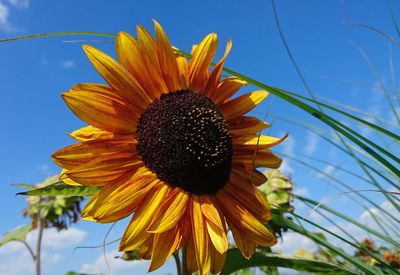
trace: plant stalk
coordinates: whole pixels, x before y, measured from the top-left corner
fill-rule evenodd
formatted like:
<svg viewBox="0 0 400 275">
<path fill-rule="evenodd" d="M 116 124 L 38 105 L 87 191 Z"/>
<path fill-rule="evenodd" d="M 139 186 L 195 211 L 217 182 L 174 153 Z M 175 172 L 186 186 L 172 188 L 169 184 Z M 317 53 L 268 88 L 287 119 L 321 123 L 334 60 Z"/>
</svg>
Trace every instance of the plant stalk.
<svg viewBox="0 0 400 275">
<path fill-rule="evenodd" d="M 36 266 L 36 275 L 40 275 L 41 273 L 41 245 L 43 233 L 43 221 L 41 213 L 41 211 L 39 211 L 37 221 L 37 227 L 38 233 L 36 247 L 36 258 L 35 262 Z"/>
</svg>

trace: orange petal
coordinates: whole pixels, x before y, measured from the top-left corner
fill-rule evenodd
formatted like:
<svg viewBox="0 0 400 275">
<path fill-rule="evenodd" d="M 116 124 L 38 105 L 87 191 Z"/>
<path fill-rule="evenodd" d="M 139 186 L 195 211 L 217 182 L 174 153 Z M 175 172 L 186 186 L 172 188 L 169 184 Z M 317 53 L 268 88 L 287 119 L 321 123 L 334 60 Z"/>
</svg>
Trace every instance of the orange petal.
<svg viewBox="0 0 400 275">
<path fill-rule="evenodd" d="M 142 53 L 148 71 L 154 82 L 157 86 L 160 93 L 157 97 L 163 93 L 168 92 L 168 88 L 165 82 L 160 66 L 158 58 L 157 50 L 157 46 L 152 36 L 148 33 L 146 29 L 141 26 L 138 26 L 137 29 L 138 40 L 138 44 Z"/>
<path fill-rule="evenodd" d="M 182 236 L 181 235 L 178 226 L 160 234 L 155 234 L 151 264 L 149 268 L 149 273 L 155 270 L 164 264 L 167 259 L 172 255 L 172 253 L 179 249 L 181 244 L 181 240 Z"/>
<path fill-rule="evenodd" d="M 120 251 L 127 251 L 132 250 L 138 247 L 143 243 L 145 238 L 151 234 L 147 232 L 148 228 L 152 219 L 152 218 L 164 199 L 166 194 L 169 189 L 169 186 L 161 182 L 158 186 L 154 187 L 142 201 L 139 208 L 137 209 L 122 238 L 120 245 Z"/>
<path fill-rule="evenodd" d="M 236 247 L 240 250 L 242 254 L 246 259 L 250 259 L 254 253 L 257 245 L 254 241 L 249 238 L 239 229 L 232 223 L 228 221 L 228 225 L 232 232 L 233 237 L 235 241 Z"/>
<path fill-rule="evenodd" d="M 76 167 L 89 162 L 98 158 L 125 152 L 131 153 L 135 153 L 135 144 L 138 142 L 134 140 L 118 139 L 108 139 L 106 140 L 95 140 L 83 142 L 65 147 L 66 148 L 61 149 L 52 155 L 54 162 L 58 165 L 62 167 L 70 170 Z"/>
<path fill-rule="evenodd" d="M 152 76 L 148 70 L 146 64 L 145 58 L 142 53 L 139 45 L 137 41 L 129 34 L 124 32 L 120 32 L 117 36 L 116 43 L 116 48 L 117 52 L 118 60 L 133 76 L 146 90 L 147 94 L 154 100 L 161 93 L 160 89 Z"/>
<path fill-rule="evenodd" d="M 159 62 L 164 79 L 167 85 L 169 91 L 176 91 L 182 89 L 180 83 L 178 66 L 176 60 L 176 58 L 169 40 L 162 27 L 157 21 L 153 20 L 155 26 L 156 36 L 157 41 L 156 42 Z"/>
<path fill-rule="evenodd" d="M 109 85 L 119 92 L 122 96 L 132 104 L 139 108 L 144 109 L 152 102 L 151 98 L 147 94 L 141 86 L 136 79 L 134 79 L 128 71 L 121 65 L 109 56 L 97 49 L 88 45 L 84 45 L 83 48 L 89 59 L 98 72 L 99 72 Z"/>
<path fill-rule="evenodd" d="M 136 174 L 128 180 L 115 184 L 110 184 L 105 186 L 95 194 L 94 198 L 91 198 L 97 200 L 96 204 L 92 206 L 86 206 L 82 212 L 82 217 L 90 217 L 98 222 L 105 223 L 113 222 L 124 218 L 129 215 L 138 207 L 142 200 L 148 193 L 153 188 L 158 184 L 157 176 L 146 169 Z"/>
<path fill-rule="evenodd" d="M 227 77 L 222 81 L 218 84 L 217 88 L 213 94 L 210 97 L 214 104 L 218 106 L 225 102 L 228 99 L 234 95 L 243 85 L 247 85 L 247 82 L 236 77 Z"/>
<path fill-rule="evenodd" d="M 248 112 L 257 106 L 263 100 L 268 96 L 268 92 L 261 90 L 262 91 L 257 91 L 249 93 L 232 100 L 225 103 L 220 106 L 220 110 L 226 120 L 229 120 L 244 114 Z"/>
<path fill-rule="evenodd" d="M 140 114 L 135 109 L 125 102 L 122 99 L 119 95 L 105 89 L 101 92 L 95 92 L 87 90 L 77 90 L 76 86 L 70 91 L 62 94 L 63 99 L 72 111 L 83 121 L 96 127 L 110 132 L 125 133 L 131 133 L 135 131 L 136 127 L 136 122 Z"/>
<path fill-rule="evenodd" d="M 153 233 L 160 233 L 170 229 L 180 220 L 184 213 L 185 213 L 189 198 L 188 194 L 179 188 L 176 188 L 168 194 L 165 200 L 159 208 L 158 212 L 155 215 L 153 220 L 154 220 L 152 224 L 148 230 L 148 232 Z"/>
<path fill-rule="evenodd" d="M 198 264 L 200 274 L 206 274 L 210 269 L 209 246 L 208 244 L 209 240 L 207 234 L 207 230 L 205 221 L 202 213 L 200 204 L 198 196 L 193 196 L 192 199 L 191 218 L 192 216 L 192 230 L 196 260 Z"/>
<path fill-rule="evenodd" d="M 102 186 L 107 184 L 113 181 L 123 178 L 128 177 L 134 173 L 137 169 L 144 166 L 144 165 L 141 159 L 131 153 L 119 153 L 117 154 L 98 158 L 90 162 L 81 165 L 72 169 L 66 173 L 66 176 L 79 183 L 83 185 L 94 186 Z"/>
<path fill-rule="evenodd" d="M 267 181 L 267 177 L 261 172 L 255 169 L 251 169 L 247 170 L 246 167 L 234 166 L 233 165 L 231 175 L 232 177 L 232 173 L 234 173 L 238 175 L 242 178 L 250 181 L 250 183 L 256 186 L 257 186 L 266 182 Z"/>
<path fill-rule="evenodd" d="M 226 193 L 235 198 L 242 204 L 246 206 L 247 210 L 252 214 L 258 219 L 264 222 L 271 219 L 271 211 L 270 206 L 268 202 L 265 197 L 260 190 L 246 180 L 240 181 L 243 178 L 239 177 L 231 176 L 231 180 L 224 189 Z"/>
<path fill-rule="evenodd" d="M 262 121 L 255 117 L 244 116 L 240 116 L 233 119 L 227 121 L 228 124 L 232 135 L 252 135 L 260 132 L 265 129 L 269 127 L 269 124 L 263 121 Z"/>
<path fill-rule="evenodd" d="M 190 274 L 197 272 L 199 269 L 197 262 L 196 253 L 194 246 L 194 242 L 193 237 L 190 237 L 187 243 L 186 250 L 186 260 L 187 268 Z"/>
<path fill-rule="evenodd" d="M 225 263 L 226 255 L 226 251 L 225 253 L 221 253 L 216 250 L 211 244 L 210 246 L 210 252 L 211 268 L 210 272 L 213 274 L 218 274 L 222 269 Z"/>
<path fill-rule="evenodd" d="M 154 237 L 151 235 L 149 236 L 148 236 L 140 247 L 140 256 L 142 259 L 149 260 L 151 259 L 153 250 Z"/>
<path fill-rule="evenodd" d="M 209 71 L 208 70 L 212 59 L 216 52 L 218 42 L 216 34 L 213 33 L 206 36 L 194 50 L 190 61 L 189 68 L 189 82 L 190 82 L 189 86 L 191 90 L 201 93 L 206 82 L 207 83 Z"/>
<path fill-rule="evenodd" d="M 264 150 L 262 151 L 258 151 L 254 154 L 239 154 L 241 153 L 234 154 L 233 160 L 233 164 L 243 164 L 243 165 L 255 168 L 262 167 L 275 168 L 279 168 L 282 162 L 282 159 L 281 159 L 268 150 Z"/>
<path fill-rule="evenodd" d="M 217 194 L 218 201 L 223 209 L 226 218 L 232 225 L 236 226 L 258 245 L 268 246 L 272 246 L 276 243 L 276 239 L 274 235 L 257 219 L 243 206 L 229 195 L 223 190 Z"/>
<path fill-rule="evenodd" d="M 226 48 L 224 55 L 219 62 L 215 65 L 213 70 L 210 76 L 202 94 L 210 98 L 215 92 L 220 81 L 221 76 L 224 63 L 232 47 L 232 43 L 230 39 L 229 39 L 227 43 Z"/>
</svg>

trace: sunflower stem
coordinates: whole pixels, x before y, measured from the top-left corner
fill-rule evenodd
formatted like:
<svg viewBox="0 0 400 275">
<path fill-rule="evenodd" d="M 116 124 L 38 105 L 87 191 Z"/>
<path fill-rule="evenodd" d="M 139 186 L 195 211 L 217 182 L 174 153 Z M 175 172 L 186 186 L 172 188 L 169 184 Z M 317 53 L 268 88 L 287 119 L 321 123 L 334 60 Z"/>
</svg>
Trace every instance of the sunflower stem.
<svg viewBox="0 0 400 275">
<path fill-rule="evenodd" d="M 182 275 L 190 275 L 192 274 L 188 271 L 187 262 L 187 258 L 186 247 L 183 247 L 182 250 Z"/>
<path fill-rule="evenodd" d="M 176 264 L 177 272 L 178 275 L 182 275 L 182 264 L 180 260 L 179 253 L 180 252 L 176 251 L 173 254 L 173 256 L 175 260 Z"/>
</svg>

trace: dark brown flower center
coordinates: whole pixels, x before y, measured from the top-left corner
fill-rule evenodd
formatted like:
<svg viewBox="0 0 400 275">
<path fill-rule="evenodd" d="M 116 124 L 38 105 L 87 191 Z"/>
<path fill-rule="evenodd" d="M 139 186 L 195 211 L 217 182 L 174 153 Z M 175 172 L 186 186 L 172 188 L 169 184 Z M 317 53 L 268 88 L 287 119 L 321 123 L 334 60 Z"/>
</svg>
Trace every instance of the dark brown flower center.
<svg viewBox="0 0 400 275">
<path fill-rule="evenodd" d="M 188 90 L 182 90 L 165 94 L 151 104 L 143 113 L 137 125 L 137 150 L 142 157 L 145 166 L 155 173 L 170 186 L 179 187 L 190 193 L 200 195 L 217 193 L 228 181 L 231 169 L 232 155 L 232 142 L 229 128 L 222 115 L 214 104 L 206 97 Z"/>
</svg>

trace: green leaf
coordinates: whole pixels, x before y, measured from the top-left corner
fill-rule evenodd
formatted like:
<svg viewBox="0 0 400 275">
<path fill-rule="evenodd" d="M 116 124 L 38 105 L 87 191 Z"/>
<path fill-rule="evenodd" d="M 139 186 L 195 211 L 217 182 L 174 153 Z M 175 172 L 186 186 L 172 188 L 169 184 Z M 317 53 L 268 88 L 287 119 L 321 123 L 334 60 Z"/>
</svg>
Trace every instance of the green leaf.
<svg viewBox="0 0 400 275">
<path fill-rule="evenodd" d="M 101 188 L 96 186 L 71 186 L 66 184 L 62 181 L 59 181 L 50 185 L 40 188 L 33 189 L 25 192 L 20 192 L 16 194 L 19 195 L 40 196 L 53 195 L 53 196 L 60 195 L 69 197 L 72 196 L 92 196 Z"/>
<path fill-rule="evenodd" d="M 294 269 L 300 271 L 315 272 L 325 274 L 340 275 L 357 274 L 348 270 L 330 263 L 314 260 L 300 258 L 288 255 L 281 254 L 267 253 L 263 254 L 259 253 L 255 253 L 251 259 L 247 260 L 244 258 L 239 250 L 235 248 L 227 250 L 227 256 L 225 264 L 221 272 L 221 275 L 230 274 L 241 269 L 262 266 L 274 266 Z"/>
<path fill-rule="evenodd" d="M 30 190 L 35 189 L 36 187 L 35 185 L 20 183 L 22 184 L 13 184 L 13 186 L 15 186 L 23 188 Z"/>
<path fill-rule="evenodd" d="M 31 227 L 30 223 L 29 225 L 27 225 L 19 227 L 12 231 L 4 234 L 3 237 L 3 238 L 0 242 L 0 247 L 10 242 L 15 241 L 24 241 L 27 235 L 30 231 L 32 227 Z"/>
</svg>

